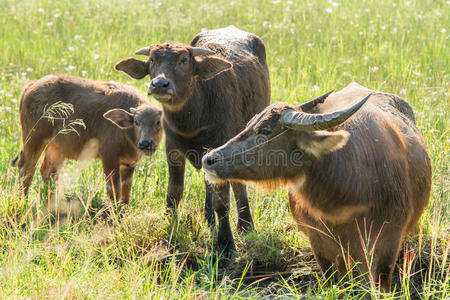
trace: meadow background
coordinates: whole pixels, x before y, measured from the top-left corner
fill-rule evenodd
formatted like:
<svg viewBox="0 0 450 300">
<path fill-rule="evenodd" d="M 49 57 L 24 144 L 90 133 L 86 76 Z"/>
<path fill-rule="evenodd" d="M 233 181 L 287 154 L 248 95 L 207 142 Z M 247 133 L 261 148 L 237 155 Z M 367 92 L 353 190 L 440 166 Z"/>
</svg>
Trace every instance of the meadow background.
<svg viewBox="0 0 450 300">
<path fill-rule="evenodd" d="M 166 0 L 128 1 L 110 0 L 55 1 L 45 0 L 0 0 L 0 298 L 83 298 L 87 299 L 144 298 L 270 298 L 285 297 L 314 299 L 357 298 L 367 292 L 377 299 L 391 297 L 432 299 L 449 297 L 449 126 L 449 71 L 450 1 L 418 0 L 402 1 L 321 1 L 195 0 L 186 1 Z M 203 215 L 204 190 L 202 173 L 189 166 L 186 171 L 184 199 L 179 207 L 180 215 L 178 224 L 168 220 L 164 215 L 168 174 L 163 147 L 152 157 L 142 161 L 136 171 L 130 204 L 122 219 L 112 215 L 112 222 L 107 223 L 85 207 L 107 201 L 100 163 L 95 161 L 82 171 L 74 162 L 66 164 L 59 189 L 65 192 L 55 203 L 55 187 L 44 187 L 37 171 L 28 200 L 20 198 L 17 169 L 9 167 L 9 161 L 21 146 L 18 109 L 19 94 L 25 83 L 51 73 L 64 73 L 96 79 L 128 83 L 145 92 L 148 78 L 137 82 L 113 70 L 113 64 L 144 46 L 169 40 L 187 43 L 203 28 L 213 29 L 230 25 L 258 34 L 266 44 L 272 87 L 272 102 L 303 102 L 331 89 L 341 89 L 354 80 L 370 88 L 397 94 L 408 100 L 416 113 L 417 125 L 424 137 L 433 163 L 433 187 L 430 202 L 417 228 L 404 243 L 395 273 L 395 294 L 384 294 L 351 278 L 345 283 L 329 286 L 319 273 L 306 237 L 298 232 L 289 211 L 284 190 L 270 193 L 251 187 L 249 194 L 256 231 L 245 235 L 235 234 L 239 255 L 235 263 L 225 268 L 219 267 L 213 258 L 210 237 Z M 237 224 L 233 200 L 232 223 Z"/>
</svg>

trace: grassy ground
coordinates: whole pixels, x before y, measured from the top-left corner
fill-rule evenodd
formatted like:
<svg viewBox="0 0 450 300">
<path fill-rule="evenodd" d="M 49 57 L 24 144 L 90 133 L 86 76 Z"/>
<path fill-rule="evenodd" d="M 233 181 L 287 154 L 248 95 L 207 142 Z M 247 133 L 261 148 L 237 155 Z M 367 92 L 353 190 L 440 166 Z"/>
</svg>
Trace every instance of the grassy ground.
<svg viewBox="0 0 450 300">
<path fill-rule="evenodd" d="M 449 32 L 450 2 L 426 0 L 396 1 L 259 1 L 199 0 L 99 1 L 1 0 L 0 8 L 0 298 L 176 298 L 319 297 L 329 299 L 358 297 L 367 292 L 378 298 L 449 298 L 449 129 Z M 9 168 L 9 160 L 20 147 L 18 113 L 18 99 L 21 88 L 29 81 L 51 73 L 66 73 L 98 79 L 125 82 L 136 86 L 144 92 L 146 80 L 134 81 L 113 70 L 114 63 L 143 46 L 170 40 L 188 43 L 193 36 L 203 28 L 216 28 L 231 24 L 257 34 L 266 42 L 272 83 L 272 101 L 301 102 L 328 90 L 342 88 L 353 80 L 372 88 L 398 94 L 409 100 L 415 111 L 418 125 L 426 141 L 433 163 L 433 186 L 432 197 L 416 231 L 405 241 L 395 274 L 395 294 L 383 294 L 352 279 L 345 284 L 325 286 L 326 279 L 320 277 L 306 238 L 296 229 L 287 207 L 286 194 L 282 191 L 269 194 L 250 187 L 251 207 L 257 231 L 241 236 L 235 233 L 240 256 L 236 263 L 224 269 L 219 269 L 211 254 L 212 247 L 202 211 L 204 194 L 202 173 L 187 167 L 184 199 L 180 208 L 180 221 L 175 224 L 163 216 L 165 193 L 168 179 L 167 168 L 162 148 L 151 158 L 141 162 L 136 172 L 130 205 L 123 219 L 112 217 L 110 225 L 85 212 L 83 205 L 105 201 L 104 183 L 99 162 L 94 162 L 82 171 L 73 163 L 67 163 L 62 181 L 66 198 L 55 203 L 48 196 L 49 192 L 37 174 L 28 200 L 21 199 L 16 169 Z M 50 217 L 46 212 L 50 206 L 52 211 Z"/>
</svg>

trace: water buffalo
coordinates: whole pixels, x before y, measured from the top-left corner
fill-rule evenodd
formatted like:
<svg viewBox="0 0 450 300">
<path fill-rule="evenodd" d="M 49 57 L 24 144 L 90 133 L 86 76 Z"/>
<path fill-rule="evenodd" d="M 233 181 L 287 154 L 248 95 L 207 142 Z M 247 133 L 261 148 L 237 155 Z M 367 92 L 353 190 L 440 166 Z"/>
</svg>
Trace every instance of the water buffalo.
<svg viewBox="0 0 450 300">
<path fill-rule="evenodd" d="M 342 277 L 353 262 L 359 262 L 358 268 L 375 282 L 379 282 L 386 291 L 390 290 L 394 266 L 403 237 L 414 228 L 429 200 L 431 181 L 431 165 L 425 144 L 416 126 L 413 111 L 406 101 L 394 95 L 372 91 L 353 82 L 341 91 L 331 95 L 328 99 L 295 107 L 285 103 L 278 103 L 270 106 L 251 120 L 243 131 L 224 145 L 208 153 L 202 160 L 204 170 L 211 181 L 232 180 L 240 182 L 249 181 L 269 187 L 286 186 L 289 192 L 289 205 L 300 229 L 309 237 L 314 255 L 322 271 L 330 271 L 333 264 Z M 310 109 L 312 113 L 303 112 L 302 106 Z"/>
<path fill-rule="evenodd" d="M 255 35 L 230 26 L 225 28 L 201 32 L 195 36 L 189 45 L 170 42 L 140 49 L 136 53 L 148 56 L 147 60 L 143 61 L 132 58 L 125 59 L 116 64 L 115 68 L 138 80 L 150 74 L 151 80 L 148 92 L 161 102 L 163 109 L 163 123 L 166 139 L 166 149 L 169 171 L 169 181 L 167 199 L 168 207 L 176 208 L 183 194 L 185 163 L 186 157 L 196 169 L 201 169 L 201 158 L 207 150 L 221 145 L 244 128 L 247 121 L 257 113 L 263 110 L 270 103 L 270 84 L 264 43 Z M 229 221 L 229 183 L 225 183 L 214 187 L 206 183 L 205 215 L 212 231 L 215 227 L 214 209 L 219 219 L 218 243 L 219 249 L 223 250 L 226 256 L 233 255 L 235 248 Z M 238 217 L 238 230 L 252 229 L 253 223 L 249 207 L 245 185 L 236 182 L 231 184 L 237 201 Z"/>
<path fill-rule="evenodd" d="M 110 198 L 124 203 L 128 202 L 135 165 L 143 155 L 153 155 L 162 137 L 161 115 L 163 110 L 149 103 L 143 95 L 133 87 L 117 83 L 96 81 L 65 75 L 49 75 L 25 85 L 20 98 L 20 121 L 22 132 L 22 148 L 10 163 L 14 166 L 17 161 L 24 195 L 26 195 L 33 177 L 37 163 L 42 152 L 45 151 L 43 162 L 40 170 L 45 184 L 56 177 L 63 164 L 65 159 L 87 160 L 97 157 L 101 159 L 104 172 L 107 178 L 107 193 Z M 83 122 L 73 123 L 77 119 Z"/>
</svg>

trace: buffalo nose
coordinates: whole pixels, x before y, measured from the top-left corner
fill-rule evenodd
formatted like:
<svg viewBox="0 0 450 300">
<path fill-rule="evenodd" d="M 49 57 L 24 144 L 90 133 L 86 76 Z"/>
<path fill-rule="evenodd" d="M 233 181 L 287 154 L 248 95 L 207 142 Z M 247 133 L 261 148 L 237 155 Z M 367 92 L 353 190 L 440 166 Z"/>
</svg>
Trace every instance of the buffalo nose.
<svg viewBox="0 0 450 300">
<path fill-rule="evenodd" d="M 166 79 L 162 77 L 157 77 L 151 81 L 150 87 L 150 91 L 152 92 L 159 93 L 164 93 L 171 89 L 172 89 L 171 86 L 170 82 Z"/>
<path fill-rule="evenodd" d="M 149 150 L 153 149 L 154 145 L 153 141 L 145 140 L 140 142 L 139 141 L 138 148 L 141 150 Z"/>
<path fill-rule="evenodd" d="M 209 168 L 214 166 L 219 160 L 219 157 L 216 155 L 207 154 L 203 156 L 202 160 L 202 164 L 205 168 Z"/>
</svg>

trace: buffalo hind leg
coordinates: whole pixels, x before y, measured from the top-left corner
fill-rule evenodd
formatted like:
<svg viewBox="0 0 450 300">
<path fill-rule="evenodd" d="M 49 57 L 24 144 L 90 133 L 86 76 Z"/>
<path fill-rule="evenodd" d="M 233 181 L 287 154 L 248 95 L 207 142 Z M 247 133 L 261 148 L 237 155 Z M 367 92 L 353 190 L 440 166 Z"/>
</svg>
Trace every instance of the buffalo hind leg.
<svg viewBox="0 0 450 300">
<path fill-rule="evenodd" d="M 23 196 L 27 196 L 31 182 L 33 178 L 38 161 L 41 154 L 45 146 L 46 140 L 38 138 L 31 139 L 31 137 L 24 147 L 18 161 L 19 177 L 20 177 Z"/>
<path fill-rule="evenodd" d="M 130 167 L 132 166 L 122 164 L 120 167 L 120 171 L 121 177 L 120 175 L 121 181 L 121 203 L 126 204 L 128 204 L 131 189 L 133 180 L 133 176 L 135 167 Z"/>
<path fill-rule="evenodd" d="M 230 200 L 230 187 L 229 183 L 222 185 L 213 185 L 212 201 L 215 212 L 217 213 L 219 225 L 217 237 L 217 245 L 219 250 L 223 255 L 224 258 L 233 258 L 236 254 L 236 250 L 232 233 L 229 220 Z"/>
<path fill-rule="evenodd" d="M 254 226 L 249 206 L 246 188 L 245 184 L 237 183 L 231 183 L 235 197 L 236 201 L 238 215 L 238 219 L 237 226 L 238 231 L 243 232 L 253 230 Z"/>
</svg>

